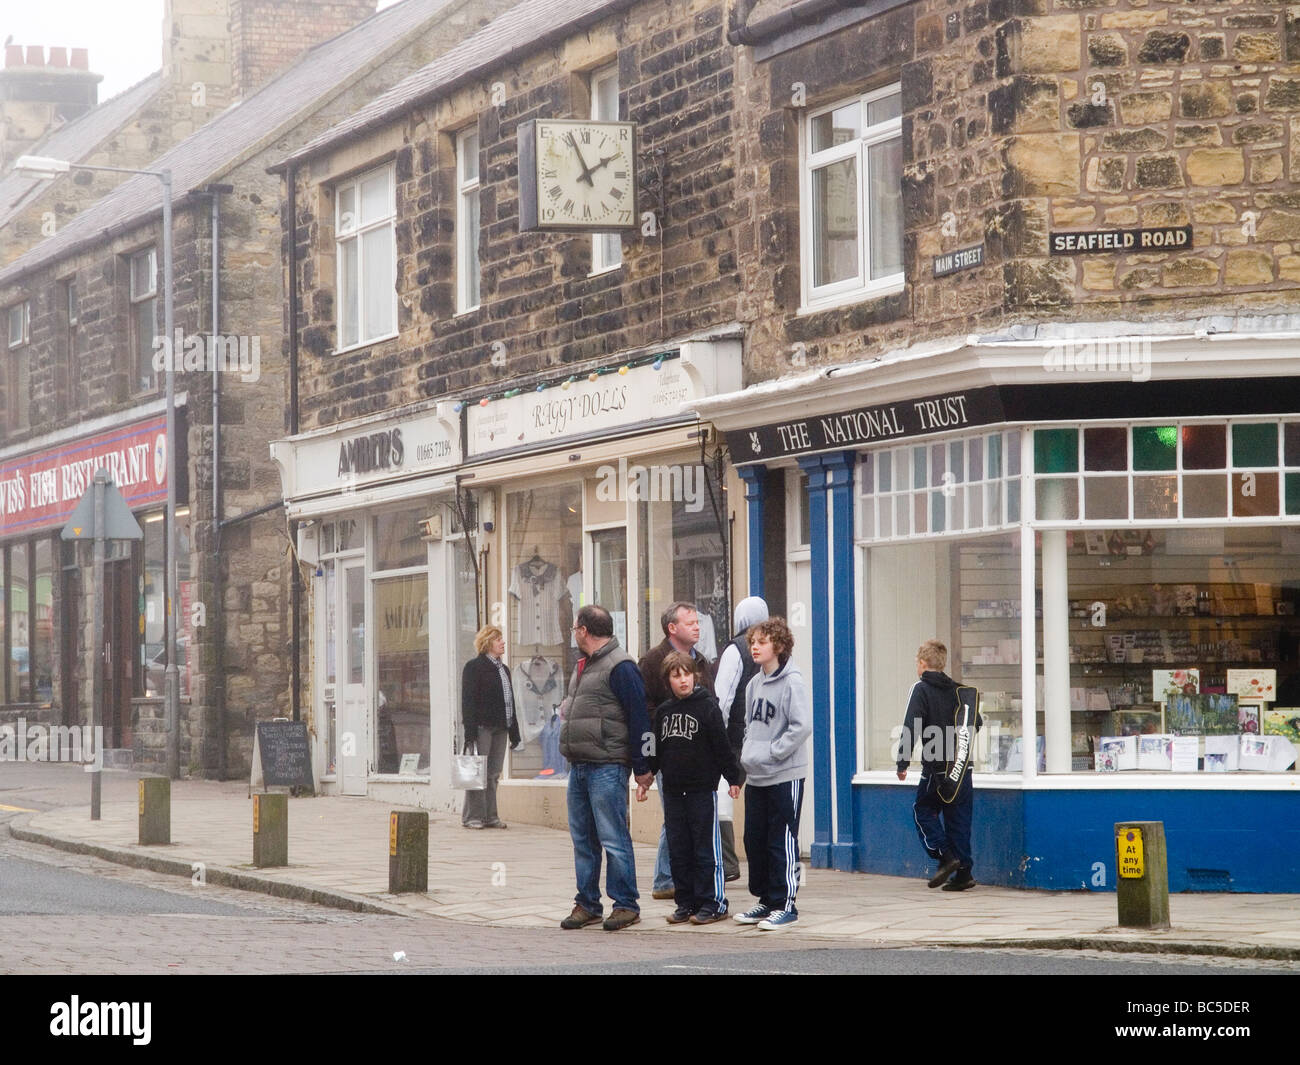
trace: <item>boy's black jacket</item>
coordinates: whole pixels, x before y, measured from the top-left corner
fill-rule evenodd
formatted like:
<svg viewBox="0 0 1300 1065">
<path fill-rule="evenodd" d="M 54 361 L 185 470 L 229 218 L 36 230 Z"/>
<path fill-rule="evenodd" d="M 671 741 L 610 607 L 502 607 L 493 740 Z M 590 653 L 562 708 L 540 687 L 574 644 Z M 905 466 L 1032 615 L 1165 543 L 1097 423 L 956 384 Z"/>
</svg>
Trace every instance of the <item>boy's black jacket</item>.
<svg viewBox="0 0 1300 1065">
<path fill-rule="evenodd" d="M 656 749 L 649 759 L 652 773 L 662 771 L 664 789 L 675 792 L 716 790 L 721 775 L 731 784 L 743 784 L 744 775 L 726 733 L 721 712 L 713 695 L 705 688 L 698 686 L 684 699 L 671 698 L 658 706 L 655 716 Z"/>
<path fill-rule="evenodd" d="M 957 703 L 957 682 L 941 671 L 925 670 L 911 689 L 903 727 L 896 753 L 898 771 L 905 771 L 909 766 L 915 744 L 922 743 L 922 770 L 929 773 L 942 773 L 946 760 L 945 754 L 952 742 L 951 735 Z M 982 726 L 982 717 L 976 712 L 976 730 Z M 931 729 L 939 729 L 939 737 L 931 739 Z"/>
</svg>

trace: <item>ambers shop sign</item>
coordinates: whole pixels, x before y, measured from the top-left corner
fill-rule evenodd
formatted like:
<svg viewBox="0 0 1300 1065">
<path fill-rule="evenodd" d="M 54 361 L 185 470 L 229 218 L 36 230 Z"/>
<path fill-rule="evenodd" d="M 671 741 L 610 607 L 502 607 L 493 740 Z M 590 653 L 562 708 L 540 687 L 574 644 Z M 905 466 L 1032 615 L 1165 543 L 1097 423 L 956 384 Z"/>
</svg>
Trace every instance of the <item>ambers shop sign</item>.
<svg viewBox="0 0 1300 1065">
<path fill-rule="evenodd" d="M 988 386 L 922 398 L 797 419 L 726 433 L 727 444 L 736 463 L 746 463 L 859 446 L 1001 422 L 1004 415 L 997 388 Z"/>
</svg>

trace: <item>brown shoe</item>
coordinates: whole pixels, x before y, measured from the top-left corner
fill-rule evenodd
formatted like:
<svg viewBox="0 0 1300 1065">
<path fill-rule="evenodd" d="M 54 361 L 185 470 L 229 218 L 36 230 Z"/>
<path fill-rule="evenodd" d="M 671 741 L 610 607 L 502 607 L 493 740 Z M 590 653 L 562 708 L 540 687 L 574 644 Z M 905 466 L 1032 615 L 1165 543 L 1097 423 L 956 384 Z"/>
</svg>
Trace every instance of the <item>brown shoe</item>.
<svg viewBox="0 0 1300 1065">
<path fill-rule="evenodd" d="M 603 925 L 604 930 L 609 931 L 618 930 L 640 922 L 639 914 L 628 909 L 620 908 L 614 908 L 609 917 L 604 920 Z"/>
<path fill-rule="evenodd" d="M 597 914 L 592 914 L 579 906 L 575 905 L 570 915 L 560 922 L 561 928 L 567 930 L 576 930 L 602 921 L 602 917 Z"/>
<path fill-rule="evenodd" d="M 656 900 L 673 900 L 676 896 L 675 888 L 669 888 L 665 889 L 657 889 L 652 892 L 652 898 Z"/>
</svg>

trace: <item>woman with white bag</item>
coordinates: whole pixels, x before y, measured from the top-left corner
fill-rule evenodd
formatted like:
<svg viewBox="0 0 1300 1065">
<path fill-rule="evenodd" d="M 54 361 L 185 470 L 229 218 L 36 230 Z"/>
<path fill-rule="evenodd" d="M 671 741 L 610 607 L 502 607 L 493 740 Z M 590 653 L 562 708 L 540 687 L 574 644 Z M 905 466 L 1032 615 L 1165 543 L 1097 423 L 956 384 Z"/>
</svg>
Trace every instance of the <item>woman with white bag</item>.
<svg viewBox="0 0 1300 1065">
<path fill-rule="evenodd" d="M 505 640 L 499 627 L 489 625 L 482 628 L 475 636 L 475 645 L 478 655 L 464 666 L 461 685 L 462 717 L 466 747 L 474 746 L 479 756 L 486 758 L 484 787 L 480 790 L 467 790 L 462 817 L 463 827 L 475 829 L 508 827 L 499 817 L 497 807 L 497 783 L 503 768 L 507 744 L 518 746 L 520 738 L 509 668 L 504 664 Z"/>
</svg>

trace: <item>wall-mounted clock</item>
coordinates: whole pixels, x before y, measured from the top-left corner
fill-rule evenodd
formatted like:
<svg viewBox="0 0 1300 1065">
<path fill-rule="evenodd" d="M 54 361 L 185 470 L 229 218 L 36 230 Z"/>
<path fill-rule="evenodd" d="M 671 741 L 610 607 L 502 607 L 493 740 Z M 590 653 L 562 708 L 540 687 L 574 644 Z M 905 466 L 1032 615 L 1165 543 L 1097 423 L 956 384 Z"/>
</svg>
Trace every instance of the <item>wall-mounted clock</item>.
<svg viewBox="0 0 1300 1065">
<path fill-rule="evenodd" d="M 596 232 L 634 229 L 638 224 L 636 208 L 636 128 L 634 123 L 581 120 L 534 120 L 521 124 L 518 131 L 520 198 L 520 231 L 540 230 Z"/>
</svg>

